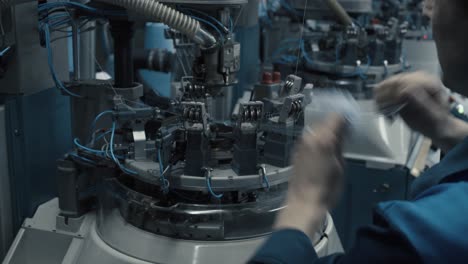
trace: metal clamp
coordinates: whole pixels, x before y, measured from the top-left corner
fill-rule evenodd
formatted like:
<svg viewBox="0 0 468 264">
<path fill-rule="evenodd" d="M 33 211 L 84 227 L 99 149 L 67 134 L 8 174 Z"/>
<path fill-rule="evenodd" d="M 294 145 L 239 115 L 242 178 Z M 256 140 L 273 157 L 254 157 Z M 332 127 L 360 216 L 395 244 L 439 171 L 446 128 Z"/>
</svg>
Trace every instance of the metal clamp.
<svg viewBox="0 0 468 264">
<path fill-rule="evenodd" d="M 200 124 L 203 126 L 203 130 L 207 131 L 208 127 L 208 116 L 206 112 L 206 108 L 204 103 L 198 102 L 184 102 L 182 103 L 183 109 L 182 117 L 186 124 L 190 124 L 192 125 L 196 124 Z"/>
<path fill-rule="evenodd" d="M 203 167 L 202 170 L 205 171 L 205 176 L 206 178 L 210 178 L 211 180 L 212 174 L 212 173 L 214 169 L 210 167 Z"/>
<path fill-rule="evenodd" d="M 292 95 L 285 98 L 282 109 L 281 109 L 280 113 L 279 122 L 283 123 L 287 121 L 288 118 L 293 117 L 297 117 L 297 115 L 303 111 L 304 107 L 304 97 L 306 97 L 302 94 L 295 94 L 297 95 Z"/>
</svg>

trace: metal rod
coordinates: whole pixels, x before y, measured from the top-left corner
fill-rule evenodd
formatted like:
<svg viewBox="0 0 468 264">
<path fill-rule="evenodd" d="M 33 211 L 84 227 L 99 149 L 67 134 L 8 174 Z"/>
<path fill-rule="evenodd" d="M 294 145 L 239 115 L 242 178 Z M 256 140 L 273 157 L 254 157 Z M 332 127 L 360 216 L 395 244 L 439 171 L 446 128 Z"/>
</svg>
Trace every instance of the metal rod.
<svg viewBox="0 0 468 264">
<path fill-rule="evenodd" d="M 77 81 L 78 80 L 79 80 L 81 76 L 80 69 L 80 56 L 79 31 L 79 27 L 78 23 L 74 22 L 73 24 L 72 22 L 72 41 L 73 61 L 73 80 Z"/>
<path fill-rule="evenodd" d="M 133 49 L 133 23 L 128 21 L 114 21 L 110 20 L 110 29 L 114 42 L 114 68 L 115 88 L 124 88 L 133 87 L 134 81 Z"/>
</svg>

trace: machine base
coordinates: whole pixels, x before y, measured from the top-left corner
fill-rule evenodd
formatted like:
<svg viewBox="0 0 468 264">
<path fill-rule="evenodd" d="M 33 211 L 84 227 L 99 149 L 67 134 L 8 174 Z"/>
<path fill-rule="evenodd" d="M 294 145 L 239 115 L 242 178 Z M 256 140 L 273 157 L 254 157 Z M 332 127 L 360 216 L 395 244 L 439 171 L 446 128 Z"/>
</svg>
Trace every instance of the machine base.
<svg viewBox="0 0 468 264">
<path fill-rule="evenodd" d="M 94 263 L 107 264 L 119 264 L 178 263 L 202 264 L 219 263 L 230 264 L 245 263 L 263 241 L 265 237 L 233 241 L 215 242 L 180 240 L 155 235 L 136 228 L 124 222 L 122 218 L 117 218 L 112 229 L 123 244 L 127 246 L 131 245 L 130 254 L 139 254 L 138 257 L 131 256 L 115 249 L 102 240 L 98 231 L 95 212 L 91 212 L 77 220 L 69 220 L 66 224 L 63 217 L 58 216 L 58 199 L 53 199 L 39 207 L 33 218 L 26 219 L 15 239 L 3 263 L 10 264 L 46 263 L 51 264 L 59 263 L 74 264 Z M 336 232 L 332 219 L 328 216 L 328 224 L 325 230 L 326 235 L 315 246 L 318 255 L 323 256 L 343 251 L 340 240 Z"/>
</svg>

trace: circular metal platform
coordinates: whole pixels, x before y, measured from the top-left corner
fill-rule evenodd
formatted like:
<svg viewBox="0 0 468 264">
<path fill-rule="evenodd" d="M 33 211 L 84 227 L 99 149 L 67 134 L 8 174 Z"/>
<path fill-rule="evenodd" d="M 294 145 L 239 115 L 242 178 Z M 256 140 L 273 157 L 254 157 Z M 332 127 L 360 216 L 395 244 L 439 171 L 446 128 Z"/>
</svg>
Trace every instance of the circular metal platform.
<svg viewBox="0 0 468 264">
<path fill-rule="evenodd" d="M 239 176 L 233 171 L 230 166 L 218 167 L 213 169 L 211 181 L 211 188 L 215 191 L 220 192 L 242 190 L 253 190 L 267 187 L 266 178 L 269 186 L 279 185 L 287 182 L 292 173 L 292 167 L 281 168 L 266 164 L 266 173 L 264 178 L 262 174 Z M 170 175 L 170 183 L 172 188 L 194 191 L 203 191 L 207 189 L 206 178 L 202 176 L 192 176 L 183 174 L 183 167 L 174 168 L 175 172 Z M 139 173 L 137 177 L 146 182 L 157 185 L 161 185 L 160 174 L 158 163 L 151 161 L 143 161 L 127 160 L 125 165 Z"/>
</svg>

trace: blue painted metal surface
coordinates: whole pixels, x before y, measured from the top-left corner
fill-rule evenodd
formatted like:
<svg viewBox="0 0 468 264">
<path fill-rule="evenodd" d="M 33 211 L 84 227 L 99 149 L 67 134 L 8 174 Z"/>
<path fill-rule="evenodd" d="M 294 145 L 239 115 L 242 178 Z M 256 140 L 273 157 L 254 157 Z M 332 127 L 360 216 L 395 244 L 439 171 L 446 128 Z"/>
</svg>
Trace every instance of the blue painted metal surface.
<svg viewBox="0 0 468 264">
<path fill-rule="evenodd" d="M 240 70 L 237 75 L 238 80 L 238 84 L 236 86 L 235 92 L 233 96 L 235 100 L 234 103 L 237 102 L 237 99 L 242 96 L 244 91 L 247 89 L 251 89 L 255 83 L 259 80 L 260 58 L 260 27 L 257 23 L 257 25 L 249 27 L 244 27 L 238 26 L 235 31 L 235 35 L 236 39 L 241 45 L 241 65 Z"/>
<path fill-rule="evenodd" d="M 348 161 L 345 176 L 346 180 L 345 191 L 340 202 L 332 213 L 333 219 L 342 243 L 345 250 L 349 249 L 354 242 L 356 233 L 360 227 L 367 225 L 372 224 L 372 212 L 375 206 L 381 202 L 393 200 L 407 200 L 409 193 L 409 188 L 412 177 L 407 168 L 401 167 L 396 167 L 386 170 L 367 168 L 363 162 Z"/>
<path fill-rule="evenodd" d="M 145 33 L 144 48 L 147 49 L 159 48 L 160 49 L 166 49 L 170 51 L 174 51 L 174 48 L 172 40 L 166 39 L 164 35 L 164 31 L 168 27 L 160 23 L 147 23 L 145 27 Z M 171 83 L 172 73 L 164 73 L 147 70 L 140 70 L 140 75 L 144 83 L 148 85 L 152 89 L 156 91 L 161 95 L 167 97 L 171 97 Z"/>
<path fill-rule="evenodd" d="M 70 106 L 69 97 L 62 96 L 54 87 L 31 95 L 12 97 L 6 103 L 7 131 L 10 175 L 14 215 L 13 219 L 15 228 L 19 228 L 25 217 L 31 217 L 38 206 L 56 196 L 56 160 L 61 157 L 72 148 L 71 137 Z"/>
</svg>

